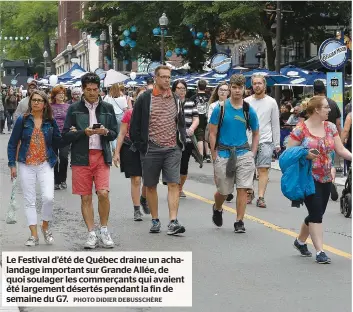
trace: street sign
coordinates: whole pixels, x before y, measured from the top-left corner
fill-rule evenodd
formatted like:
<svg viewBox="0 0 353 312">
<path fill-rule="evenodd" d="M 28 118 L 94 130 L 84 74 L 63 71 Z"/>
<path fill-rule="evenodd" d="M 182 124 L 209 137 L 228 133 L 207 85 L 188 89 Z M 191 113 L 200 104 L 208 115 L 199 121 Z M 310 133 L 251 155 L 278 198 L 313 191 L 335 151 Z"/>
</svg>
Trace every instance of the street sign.
<svg viewBox="0 0 353 312">
<path fill-rule="evenodd" d="M 147 72 L 152 76 L 154 76 L 154 72 L 157 67 L 161 65 L 163 65 L 159 62 L 152 62 L 148 65 L 147 70 Z"/>
<path fill-rule="evenodd" d="M 213 69 L 216 73 L 220 74 L 224 74 L 228 72 L 232 67 L 232 60 L 230 56 L 229 58 L 229 55 L 225 53 L 217 53 L 219 54 L 215 54 L 211 59 L 210 64 L 211 69 Z"/>
<path fill-rule="evenodd" d="M 327 72 L 327 81 L 326 85 L 327 89 L 327 97 L 335 101 L 340 110 L 341 114 L 341 122 L 343 125 L 343 77 L 342 72 Z"/>
<path fill-rule="evenodd" d="M 319 59 L 323 66 L 331 70 L 337 70 L 343 67 L 346 62 L 348 58 L 348 51 L 347 47 L 344 43 L 339 40 L 335 39 L 326 39 L 321 45 L 318 52 Z"/>
</svg>

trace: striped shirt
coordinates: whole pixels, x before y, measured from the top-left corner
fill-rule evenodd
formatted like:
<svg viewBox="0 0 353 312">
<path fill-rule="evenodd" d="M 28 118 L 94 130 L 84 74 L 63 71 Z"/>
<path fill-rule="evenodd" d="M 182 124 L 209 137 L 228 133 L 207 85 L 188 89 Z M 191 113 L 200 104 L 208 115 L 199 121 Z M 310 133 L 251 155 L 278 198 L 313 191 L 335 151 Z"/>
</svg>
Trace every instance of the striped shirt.
<svg viewBox="0 0 353 312">
<path fill-rule="evenodd" d="M 149 130 L 149 139 L 154 143 L 159 146 L 164 147 L 175 147 L 177 144 L 177 140 L 176 136 L 177 132 L 177 107 L 173 96 L 170 90 L 166 95 L 162 95 L 155 87 L 152 94 L 151 108 Z"/>
<path fill-rule="evenodd" d="M 184 112 L 186 129 L 190 128 L 191 124 L 192 126 L 193 119 L 194 117 L 198 117 L 199 116 L 197 106 L 195 102 L 194 101 L 186 100 L 184 104 L 183 105 L 183 110 Z M 191 142 L 191 139 L 188 137 L 186 137 L 186 142 Z"/>
</svg>

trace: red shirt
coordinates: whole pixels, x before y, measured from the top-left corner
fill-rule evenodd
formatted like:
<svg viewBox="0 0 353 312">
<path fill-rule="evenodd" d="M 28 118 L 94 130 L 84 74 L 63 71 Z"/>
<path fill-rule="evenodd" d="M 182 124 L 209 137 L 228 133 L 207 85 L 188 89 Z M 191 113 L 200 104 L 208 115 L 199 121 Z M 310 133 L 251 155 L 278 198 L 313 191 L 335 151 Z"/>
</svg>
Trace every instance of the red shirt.
<svg viewBox="0 0 353 312">
<path fill-rule="evenodd" d="M 130 109 L 126 110 L 121 121 L 122 123 L 126 123 L 127 125 L 127 130 L 126 137 L 129 138 L 129 133 L 130 125 L 133 109 Z"/>
</svg>

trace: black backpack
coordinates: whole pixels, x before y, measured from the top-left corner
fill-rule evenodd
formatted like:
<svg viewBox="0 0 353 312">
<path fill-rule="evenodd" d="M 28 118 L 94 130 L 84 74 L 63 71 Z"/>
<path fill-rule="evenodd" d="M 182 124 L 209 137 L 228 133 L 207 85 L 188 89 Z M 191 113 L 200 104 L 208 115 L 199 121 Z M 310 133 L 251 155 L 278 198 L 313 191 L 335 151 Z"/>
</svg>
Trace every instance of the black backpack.
<svg viewBox="0 0 353 312">
<path fill-rule="evenodd" d="M 247 130 L 251 130 L 250 123 L 250 115 L 249 111 L 250 109 L 250 105 L 248 102 L 244 101 L 243 102 L 243 111 L 246 123 L 246 128 Z M 218 123 L 218 129 L 216 138 L 216 142 L 215 147 L 219 146 L 218 145 L 219 137 L 220 133 L 220 129 L 222 125 L 224 117 L 224 105 L 223 105 L 219 108 L 221 108 L 220 113 L 220 117 Z"/>
</svg>

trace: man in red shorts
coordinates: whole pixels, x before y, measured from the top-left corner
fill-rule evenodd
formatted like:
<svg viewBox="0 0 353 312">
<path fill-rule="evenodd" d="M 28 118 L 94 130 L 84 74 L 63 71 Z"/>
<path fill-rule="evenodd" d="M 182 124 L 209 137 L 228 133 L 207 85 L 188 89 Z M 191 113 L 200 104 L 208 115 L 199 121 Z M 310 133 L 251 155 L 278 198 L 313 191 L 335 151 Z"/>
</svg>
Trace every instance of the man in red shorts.
<svg viewBox="0 0 353 312">
<path fill-rule="evenodd" d="M 63 131 L 63 137 L 71 146 L 72 182 L 72 188 L 73 194 L 77 194 L 81 196 L 81 211 L 89 232 L 87 240 L 84 246 L 85 249 L 93 249 L 97 247 L 99 240 L 104 248 L 114 248 L 114 243 L 108 231 L 107 226 L 110 208 L 109 191 L 109 185 L 110 167 L 112 163 L 112 158 L 110 144 L 117 136 L 117 122 L 115 116 L 114 109 L 112 105 L 103 101 L 99 96 L 100 79 L 98 75 L 91 73 L 87 73 L 81 78 L 83 95 L 80 101 L 71 105 L 68 110 Z M 100 218 L 100 229 L 96 232 L 94 229 L 94 213 L 92 199 L 93 180 L 98 198 L 98 210 Z"/>
</svg>

